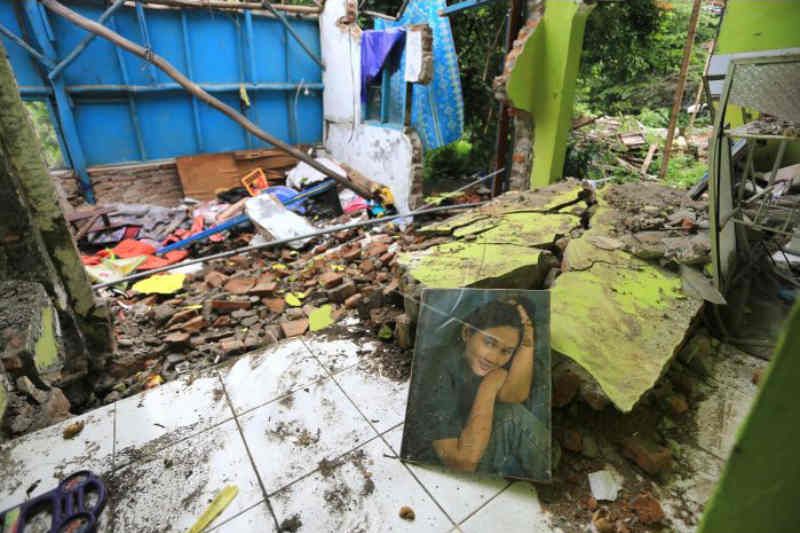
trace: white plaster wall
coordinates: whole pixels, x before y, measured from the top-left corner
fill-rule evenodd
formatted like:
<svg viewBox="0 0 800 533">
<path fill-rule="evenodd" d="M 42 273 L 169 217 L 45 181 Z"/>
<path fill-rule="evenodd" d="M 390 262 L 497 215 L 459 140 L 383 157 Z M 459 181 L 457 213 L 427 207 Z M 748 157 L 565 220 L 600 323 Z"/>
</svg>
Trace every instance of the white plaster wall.
<svg viewBox="0 0 800 533">
<path fill-rule="evenodd" d="M 395 206 L 400 214 L 409 212 L 410 197 L 412 191 L 414 150 L 410 137 L 400 130 L 361 123 L 360 88 L 360 31 L 355 23 L 349 26 L 337 24 L 339 20 L 347 15 L 346 0 L 327 0 L 319 20 L 322 55 L 326 67 L 323 73 L 323 101 L 325 124 L 325 147 L 335 159 L 352 167 L 367 177 L 390 188 L 395 198 Z"/>
<path fill-rule="evenodd" d="M 326 147 L 336 159 L 349 165 L 366 176 L 390 188 L 395 198 L 395 206 L 400 214 L 409 212 L 409 201 L 411 193 L 413 158 L 413 147 L 408 136 L 401 131 L 363 124 L 352 130 L 348 124 L 340 124 L 330 123 L 326 140 Z"/>
<path fill-rule="evenodd" d="M 322 58 L 326 67 L 323 72 L 322 79 L 324 85 L 323 98 L 324 117 L 326 121 L 354 123 L 360 116 L 360 30 L 355 23 L 348 27 L 337 25 L 338 20 L 347 15 L 346 0 L 331 0 L 325 2 L 324 9 L 319 18 L 321 50 Z"/>
</svg>

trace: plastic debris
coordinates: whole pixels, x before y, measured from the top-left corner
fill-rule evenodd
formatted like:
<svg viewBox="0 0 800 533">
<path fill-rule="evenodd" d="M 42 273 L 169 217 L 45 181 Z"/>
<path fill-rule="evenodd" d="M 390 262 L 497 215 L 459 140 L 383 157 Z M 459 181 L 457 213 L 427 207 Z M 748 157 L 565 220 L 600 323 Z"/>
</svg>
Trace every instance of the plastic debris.
<svg viewBox="0 0 800 533">
<path fill-rule="evenodd" d="M 303 304 L 302 303 L 299 297 L 294 293 L 288 293 L 284 298 L 286 302 L 289 306 L 295 307 L 299 307 Z"/>
<path fill-rule="evenodd" d="M 221 490 L 203 513 L 195 524 L 189 529 L 187 533 L 199 533 L 207 529 L 210 524 L 225 510 L 237 495 L 239 490 L 237 486 L 233 485 L 228 485 Z"/>
<path fill-rule="evenodd" d="M 589 481 L 592 495 L 597 501 L 615 501 L 619 492 L 622 487 L 620 479 L 621 477 L 616 471 L 606 470 L 602 470 L 588 474 Z"/>
<path fill-rule="evenodd" d="M 173 274 L 155 275 L 138 282 L 133 285 L 132 289 L 140 293 L 147 294 L 173 294 L 181 289 L 186 278 L 186 274 Z"/>
<path fill-rule="evenodd" d="M 332 305 L 327 304 L 313 310 L 309 315 L 309 327 L 310 331 L 314 332 L 322 330 L 328 327 L 334 323 L 334 320 L 332 315 L 333 309 Z"/>
<path fill-rule="evenodd" d="M 319 231 L 304 218 L 288 210 L 279 200 L 268 194 L 264 194 L 250 198 L 246 201 L 245 209 L 248 216 L 258 229 L 274 239 L 285 239 L 313 233 Z M 310 239 L 303 239 L 290 242 L 288 246 L 297 249 L 302 248 Z"/>
</svg>

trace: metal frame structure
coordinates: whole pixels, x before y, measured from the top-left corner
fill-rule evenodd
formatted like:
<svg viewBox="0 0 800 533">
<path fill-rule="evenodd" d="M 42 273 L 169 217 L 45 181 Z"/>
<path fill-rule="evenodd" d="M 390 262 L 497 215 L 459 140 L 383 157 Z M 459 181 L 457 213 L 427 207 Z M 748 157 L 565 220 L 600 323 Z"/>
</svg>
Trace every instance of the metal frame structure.
<svg viewBox="0 0 800 533">
<path fill-rule="evenodd" d="M 76 171 L 83 194 L 90 203 L 94 200 L 87 169 L 89 165 L 159 159 L 195 153 L 260 147 L 267 144 L 231 124 L 217 125 L 217 117 L 200 105 L 194 96 L 187 96 L 180 85 L 167 80 L 151 63 L 132 61 L 130 55 L 115 46 L 111 57 L 98 55 L 102 45 L 93 43 L 95 33 L 85 33 L 63 21 L 51 22 L 43 6 L 35 0 L 0 0 L 0 33 L 11 47 L 19 47 L 36 61 L 32 63 L 16 50 L 9 51 L 23 99 L 47 101 L 66 164 Z M 184 65 L 188 77 L 204 90 L 230 102 L 237 99 L 244 115 L 253 122 L 269 121 L 269 129 L 279 128 L 278 138 L 291 144 L 317 142 L 322 136 L 321 89 L 318 28 L 313 22 L 301 21 L 305 39 L 283 14 L 266 2 L 260 6 L 270 13 L 253 13 L 250 9 L 218 11 L 217 25 L 235 23 L 236 42 L 227 44 L 237 57 L 229 80 L 197 80 L 195 67 L 209 61 L 223 61 L 227 59 L 215 50 L 195 51 L 201 39 L 190 37 L 190 17 L 207 17 L 209 12 L 169 8 L 147 9 L 138 0 L 131 9 L 124 0 L 115 0 L 94 20 L 116 32 L 133 33 L 147 50 L 164 47 Z M 123 138 L 102 136 L 101 112 L 91 116 L 90 107 L 115 106 L 128 109 L 123 116 L 118 109 L 112 120 L 121 121 Z M 164 35 L 158 34 L 159 42 L 152 41 L 151 25 L 177 24 L 182 33 L 175 43 L 164 44 Z M 210 28 L 209 41 L 228 36 L 214 34 L 214 21 L 198 18 L 204 29 Z M 284 56 L 279 60 L 263 50 L 266 36 L 270 36 L 275 53 Z M 85 1 L 73 3 L 91 12 L 98 2 Z M 169 101 L 156 111 L 152 103 L 158 95 Z M 265 65 L 265 54 L 275 63 L 283 62 L 282 70 Z M 178 140 L 168 150 L 160 139 L 164 137 Z M 285 128 L 276 123 L 276 111 L 285 115 Z M 183 124 L 172 115 L 190 116 L 189 123 Z M 160 120 L 160 128 L 152 127 L 153 118 Z M 183 129 L 192 129 L 188 143 Z M 274 33 L 275 24 L 266 21 L 276 21 L 282 29 Z M 296 124 L 302 118 L 305 127 L 301 131 Z M 114 78 L 123 83 L 107 83 Z M 162 130 L 175 127 L 174 133 Z M 73 46 L 68 43 L 81 36 Z"/>
<path fill-rule="evenodd" d="M 800 143 L 800 134 L 778 134 L 754 132 L 751 126 L 758 125 L 759 121 L 738 127 L 730 127 L 727 116 L 729 106 L 738 103 L 732 100 L 732 95 L 737 86 L 737 71 L 748 65 L 762 65 L 800 64 L 800 50 L 794 49 L 764 53 L 749 53 L 731 57 L 715 118 L 715 125 L 710 164 L 710 209 L 713 271 L 715 285 L 723 292 L 732 285 L 731 279 L 736 267 L 737 249 L 752 253 L 750 241 L 738 228 L 749 228 L 769 234 L 791 236 L 793 227 L 800 225 L 800 203 L 787 202 L 774 195 L 776 174 L 783 164 L 789 142 Z M 775 141 L 777 145 L 766 188 L 759 191 L 755 180 L 754 161 L 757 141 Z M 736 138 L 746 142 L 744 150 L 744 168 L 741 176 L 736 176 L 733 152 Z M 756 93 L 765 94 L 769 92 L 766 88 L 762 91 L 756 86 Z M 748 186 L 753 194 L 746 197 Z"/>
</svg>

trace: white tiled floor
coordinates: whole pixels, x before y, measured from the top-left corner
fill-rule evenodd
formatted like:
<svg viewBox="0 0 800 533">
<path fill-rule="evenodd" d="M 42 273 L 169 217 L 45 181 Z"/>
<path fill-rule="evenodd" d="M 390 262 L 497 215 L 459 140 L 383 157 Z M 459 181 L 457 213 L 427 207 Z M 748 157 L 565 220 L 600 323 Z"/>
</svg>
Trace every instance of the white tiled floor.
<svg viewBox="0 0 800 533">
<path fill-rule="evenodd" d="M 455 475 L 432 468 L 405 464 L 397 460 L 409 383 L 398 383 L 363 369 L 358 363 L 371 348 L 348 340 L 317 338 L 281 342 L 261 352 L 242 357 L 235 364 L 196 378 L 176 381 L 85 415 L 86 427 L 74 440 L 64 441 L 61 424 L 0 446 L 0 510 L 21 502 L 30 486 L 39 480 L 31 496 L 55 487 L 57 480 L 78 469 L 89 468 L 105 478 L 110 502 L 103 516 L 101 531 L 125 532 L 187 530 L 224 486 L 236 484 L 240 493 L 211 527 L 222 533 L 273 531 L 296 515 L 302 525 L 299 531 L 426 531 L 546 531 L 546 521 L 532 485 Z M 408 505 L 416 512 L 414 522 L 399 518 L 400 507 Z"/>
</svg>

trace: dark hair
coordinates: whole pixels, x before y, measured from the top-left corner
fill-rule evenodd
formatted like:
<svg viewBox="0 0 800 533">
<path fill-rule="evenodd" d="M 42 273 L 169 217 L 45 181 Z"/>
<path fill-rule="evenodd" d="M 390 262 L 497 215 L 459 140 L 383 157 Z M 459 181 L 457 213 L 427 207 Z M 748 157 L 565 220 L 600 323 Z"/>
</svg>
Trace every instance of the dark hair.
<svg viewBox="0 0 800 533">
<path fill-rule="evenodd" d="M 492 300 L 486 304 L 475 309 L 462 320 L 466 324 L 472 332 L 484 330 L 500 326 L 511 326 L 519 331 L 519 338 L 514 351 L 515 354 L 521 343 L 523 334 L 522 329 L 522 321 L 517 307 L 517 303 L 499 300 Z M 522 299 L 518 302 L 524 307 L 530 318 L 533 322 L 535 308 L 532 302 Z"/>
</svg>

